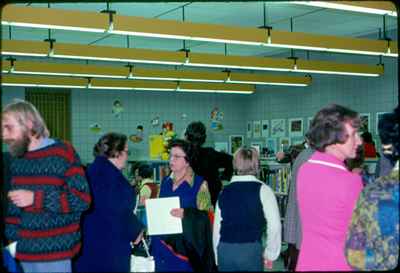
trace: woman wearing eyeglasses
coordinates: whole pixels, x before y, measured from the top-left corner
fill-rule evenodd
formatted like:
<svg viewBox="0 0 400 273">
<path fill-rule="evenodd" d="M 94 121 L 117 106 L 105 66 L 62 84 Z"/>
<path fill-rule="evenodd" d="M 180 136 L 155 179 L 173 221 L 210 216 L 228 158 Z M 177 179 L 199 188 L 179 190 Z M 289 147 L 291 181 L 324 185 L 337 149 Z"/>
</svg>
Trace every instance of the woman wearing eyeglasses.
<svg viewBox="0 0 400 273">
<path fill-rule="evenodd" d="M 171 174 L 163 179 L 160 188 L 159 197 L 173 197 L 178 196 L 180 200 L 180 208 L 171 210 L 171 215 L 182 218 L 183 234 L 175 235 L 152 236 L 152 254 L 155 259 L 156 272 L 171 271 L 192 271 L 196 270 L 205 271 L 210 271 L 215 264 L 212 248 L 211 226 L 208 217 L 208 212 L 212 210 L 211 199 L 207 184 L 203 177 L 195 174 L 192 169 L 191 164 L 195 156 L 193 146 L 185 140 L 179 139 L 175 139 L 169 144 L 170 150 L 169 165 L 171 170 Z M 203 252 L 198 250 L 203 248 Z"/>
<path fill-rule="evenodd" d="M 141 223 L 133 213 L 136 200 L 136 193 L 122 173 L 122 169 L 125 167 L 128 157 L 128 151 L 127 136 L 120 134 L 111 132 L 102 136 L 94 147 L 93 153 L 95 157 L 94 163 L 90 164 L 86 172 L 92 195 L 92 206 L 82 218 L 82 233 L 83 241 L 82 250 L 75 263 L 75 271 L 80 272 L 130 272 L 130 267 L 131 248 L 130 241 L 136 244 L 142 239 L 143 227 Z"/>
</svg>

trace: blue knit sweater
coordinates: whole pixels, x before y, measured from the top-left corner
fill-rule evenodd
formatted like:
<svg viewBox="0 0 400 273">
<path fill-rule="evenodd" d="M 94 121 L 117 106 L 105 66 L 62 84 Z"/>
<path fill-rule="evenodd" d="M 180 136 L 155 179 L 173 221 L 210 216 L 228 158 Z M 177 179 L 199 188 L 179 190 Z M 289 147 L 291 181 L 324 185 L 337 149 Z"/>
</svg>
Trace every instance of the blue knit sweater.
<svg viewBox="0 0 400 273">
<path fill-rule="evenodd" d="M 28 207 L 20 208 L 9 202 L 6 220 L 6 236 L 9 241 L 17 241 L 17 249 L 16 258 L 23 261 L 48 261 L 72 258 L 80 250 L 80 229 L 79 225 L 81 213 L 88 208 L 91 201 L 88 184 L 78 155 L 74 150 L 71 144 L 56 140 L 54 144 L 45 147 L 34 151 L 29 151 L 21 158 L 15 158 L 12 162 L 10 168 L 12 177 L 10 190 L 17 190 L 22 189 L 34 192 L 34 204 Z"/>
</svg>

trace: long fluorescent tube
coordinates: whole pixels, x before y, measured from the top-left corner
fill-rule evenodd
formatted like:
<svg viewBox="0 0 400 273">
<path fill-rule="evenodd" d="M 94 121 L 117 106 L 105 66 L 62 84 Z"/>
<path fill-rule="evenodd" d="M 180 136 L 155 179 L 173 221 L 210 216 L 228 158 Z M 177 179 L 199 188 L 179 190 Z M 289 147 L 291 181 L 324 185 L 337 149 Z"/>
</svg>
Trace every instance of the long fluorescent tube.
<svg viewBox="0 0 400 273">
<path fill-rule="evenodd" d="M 274 85 L 293 86 L 306 86 L 312 83 L 310 77 L 301 77 L 277 75 L 253 74 L 247 73 L 225 72 L 207 72 L 176 70 L 147 69 L 135 67 L 127 67 L 105 66 L 76 64 L 54 63 L 43 62 L 21 61 L 13 61 L 13 65 L 9 62 L 2 62 L 2 73 L 24 74 L 37 75 L 62 76 L 100 78 L 128 79 L 143 80 L 177 81 L 198 82 L 208 82 L 252 84 Z"/>
<path fill-rule="evenodd" d="M 136 81 L 107 79 L 90 79 L 90 82 L 86 79 L 71 77 L 48 76 L 28 75 L 23 75 L 3 74 L 1 84 L 2 86 L 41 87 L 66 88 L 77 88 L 100 89 L 134 90 L 153 91 L 169 91 L 196 92 L 230 93 L 239 94 L 251 94 L 256 90 L 254 85 L 237 84 L 215 83 L 186 83 L 166 82 L 156 81 L 154 82 L 135 80 Z"/>
<path fill-rule="evenodd" d="M 387 15 L 397 17 L 397 13 L 395 5 L 390 1 L 328 1 L 291 1 L 287 3 L 295 4 L 306 5 L 310 6 L 341 10 L 357 12 L 363 13 L 367 13 L 381 15 Z"/>
<path fill-rule="evenodd" d="M 54 43 L 51 57 L 66 58 L 86 60 L 104 60 L 118 62 L 128 62 L 147 63 L 151 62 L 159 64 L 174 64 L 198 67 L 213 67 L 238 69 L 284 71 L 301 72 L 293 59 L 270 58 L 264 57 L 234 56 L 229 56 L 214 54 L 192 53 L 187 53 L 187 58 L 185 52 L 174 52 L 139 49 L 84 45 Z M 306 60 L 302 60 L 301 64 L 306 65 L 309 73 L 324 73 L 328 72 L 332 74 L 368 76 L 378 76 L 383 74 L 383 69 L 375 65 L 351 65 L 332 62 L 318 62 Z M 8 40 L 1 40 L 1 51 L 2 55 L 29 55 L 31 51 L 24 41 Z M 34 48 L 32 55 L 40 50 L 40 52 L 45 52 L 45 48 L 49 48 L 49 44 L 45 42 L 31 42 L 28 43 Z M 330 69 L 334 66 L 334 70 Z"/>
<path fill-rule="evenodd" d="M 191 40 L 235 44 L 275 47 L 292 48 L 343 53 L 378 55 L 398 57 L 398 49 L 397 42 L 392 41 L 351 38 L 303 33 L 243 27 L 234 27 L 218 25 L 194 23 L 129 16 L 114 14 L 112 24 L 106 20 L 107 15 L 93 12 L 79 12 L 49 8 L 23 7 L 9 4 L 3 7 L 1 20 L 3 25 L 28 25 L 34 27 L 99 32 L 102 28 L 104 32 L 125 35 Z"/>
<path fill-rule="evenodd" d="M 292 32 L 275 30 L 270 30 L 268 36 L 267 43 L 262 45 L 273 47 L 288 48 L 307 50 L 324 51 L 340 53 L 344 53 L 368 55 L 380 55 L 392 57 L 398 57 L 398 43 L 394 41 L 365 39 L 348 37 L 343 37 L 296 32 Z"/>
</svg>

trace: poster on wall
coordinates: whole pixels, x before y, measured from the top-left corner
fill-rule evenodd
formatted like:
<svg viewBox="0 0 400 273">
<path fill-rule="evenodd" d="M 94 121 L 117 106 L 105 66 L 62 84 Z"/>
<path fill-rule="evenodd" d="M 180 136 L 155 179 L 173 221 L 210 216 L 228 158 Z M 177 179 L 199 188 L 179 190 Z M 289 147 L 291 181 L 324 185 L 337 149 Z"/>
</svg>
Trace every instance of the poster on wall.
<svg viewBox="0 0 400 273">
<path fill-rule="evenodd" d="M 253 124 L 253 136 L 254 138 L 258 138 L 261 137 L 261 121 L 254 121 Z"/>
<path fill-rule="evenodd" d="M 102 126 L 98 123 L 94 123 L 90 125 L 89 128 L 90 132 L 96 134 L 98 134 L 102 132 Z"/>
<path fill-rule="evenodd" d="M 143 125 L 138 125 L 136 129 L 136 134 L 132 134 L 129 136 L 129 140 L 133 142 L 133 143 L 137 143 L 142 141 L 143 139 L 143 133 L 144 129 Z"/>
<path fill-rule="evenodd" d="M 271 120 L 271 137 L 281 137 L 285 136 L 285 119 L 275 119 Z"/>
<path fill-rule="evenodd" d="M 223 126 L 222 121 L 223 121 L 224 113 L 221 111 L 220 111 L 218 107 L 214 107 L 210 115 L 211 121 L 210 128 L 215 131 L 218 131 L 223 130 Z"/>
<path fill-rule="evenodd" d="M 359 130 L 361 133 L 364 132 L 370 132 L 370 114 L 368 113 L 360 113 L 360 119 L 361 121 Z"/>
<path fill-rule="evenodd" d="M 286 137 L 281 137 L 279 143 L 279 151 L 287 152 L 290 146 L 290 138 Z"/>
<path fill-rule="evenodd" d="M 269 121 L 267 120 L 262 120 L 261 125 L 261 133 L 262 137 L 268 137 L 269 135 Z"/>
<path fill-rule="evenodd" d="M 228 149 L 228 143 L 226 142 L 215 142 L 214 147 L 216 151 L 227 153 L 229 152 Z"/>
<path fill-rule="evenodd" d="M 242 135 L 231 135 L 229 138 L 230 153 L 233 155 L 236 151 L 238 149 L 242 146 L 244 145 L 244 136 Z"/>
<path fill-rule="evenodd" d="M 123 104 L 122 104 L 121 100 L 117 99 L 116 98 L 113 102 L 112 107 L 112 113 L 115 118 L 121 118 L 122 114 L 122 113 L 124 110 Z"/>
<path fill-rule="evenodd" d="M 247 138 L 251 138 L 252 134 L 252 124 L 249 120 L 247 123 L 246 134 Z"/>
<path fill-rule="evenodd" d="M 255 148 L 257 151 L 260 157 L 262 147 L 262 145 L 263 147 L 262 142 L 252 142 L 251 145 L 251 147 Z"/>
<path fill-rule="evenodd" d="M 292 118 L 294 119 L 289 119 L 289 136 L 294 137 L 302 136 L 303 134 L 303 119 L 301 118 Z"/>
</svg>

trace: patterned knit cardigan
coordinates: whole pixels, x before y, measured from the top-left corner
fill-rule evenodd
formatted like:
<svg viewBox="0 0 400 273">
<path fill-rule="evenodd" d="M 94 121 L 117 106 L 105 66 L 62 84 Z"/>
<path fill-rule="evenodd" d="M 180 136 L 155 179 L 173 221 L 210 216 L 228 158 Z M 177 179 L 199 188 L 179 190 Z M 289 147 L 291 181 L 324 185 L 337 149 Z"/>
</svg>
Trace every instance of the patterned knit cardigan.
<svg viewBox="0 0 400 273">
<path fill-rule="evenodd" d="M 80 250 L 80 219 L 82 212 L 89 208 L 91 200 L 89 189 L 79 157 L 71 144 L 56 140 L 54 144 L 34 151 L 27 152 L 23 157 L 14 159 L 11 164 L 10 169 L 12 175 L 11 190 L 25 189 L 34 192 L 34 204 L 28 207 L 20 208 L 9 202 L 6 220 L 6 236 L 9 241 L 17 241 L 17 249 L 16 258 L 23 261 L 48 261 L 72 258 Z"/>
</svg>

